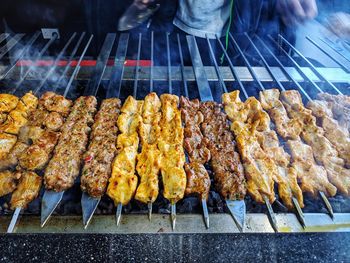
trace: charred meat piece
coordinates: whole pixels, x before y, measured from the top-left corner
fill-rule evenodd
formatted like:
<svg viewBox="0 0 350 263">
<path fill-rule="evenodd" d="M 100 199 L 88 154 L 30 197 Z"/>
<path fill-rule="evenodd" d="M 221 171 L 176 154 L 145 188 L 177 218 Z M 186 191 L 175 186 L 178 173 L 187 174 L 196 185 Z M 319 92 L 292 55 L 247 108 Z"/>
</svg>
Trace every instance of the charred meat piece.
<svg viewBox="0 0 350 263">
<path fill-rule="evenodd" d="M 31 201 L 32 201 L 38 196 L 42 183 L 42 178 L 35 173 L 36 172 L 25 171 L 17 172 L 21 174 L 17 188 L 13 193 L 11 197 L 10 205 L 13 210 L 17 208 L 20 208 L 25 209 Z"/>
<path fill-rule="evenodd" d="M 215 186 L 224 198 L 232 200 L 243 199 L 246 193 L 245 181 L 242 164 L 238 154 L 235 150 L 235 142 L 232 134 L 230 131 L 227 116 L 222 110 L 222 106 L 214 102 L 206 102 L 201 103 L 200 110 L 204 117 L 204 121 L 201 126 L 201 130 L 207 142 L 207 146 L 211 154 L 211 165 L 213 166 Z"/>
<path fill-rule="evenodd" d="M 120 111 L 121 104 L 120 100 L 116 98 L 107 99 L 102 102 L 100 109 L 96 115 L 92 130 L 90 137 L 90 142 L 88 150 L 84 156 L 84 166 L 82 171 L 81 186 L 82 191 L 86 192 L 93 197 L 100 197 L 105 193 L 109 177 L 110 177 L 112 168 L 112 163 L 116 153 L 116 142 L 118 129 L 117 122 Z"/>
<path fill-rule="evenodd" d="M 204 165 L 198 162 L 192 162 L 190 163 L 186 163 L 184 166 L 187 177 L 187 184 L 185 192 L 186 195 L 190 195 L 193 194 L 197 195 L 202 199 L 208 200 L 208 197 L 211 183 L 210 180 L 208 173 L 205 168 Z"/>
<path fill-rule="evenodd" d="M 0 160 L 2 160 L 6 158 L 6 157 L 14 146 L 17 140 L 17 137 L 14 135 L 9 134 L 5 133 L 0 133 Z"/>
<path fill-rule="evenodd" d="M 14 109 L 19 101 L 18 97 L 15 96 L 10 94 L 6 94 L 2 93 L 4 94 L 0 94 L 0 113 L 7 113 Z"/>
<path fill-rule="evenodd" d="M 40 99 L 39 104 L 41 104 L 47 111 L 59 113 L 62 117 L 67 117 L 70 112 L 71 107 L 73 103 L 72 101 L 65 98 L 64 97 L 53 92 L 45 92 Z"/>
<path fill-rule="evenodd" d="M 17 172 L 5 171 L 4 172 L 0 172 L 0 197 L 8 194 L 12 192 L 16 189 L 18 180 L 20 178 L 21 174 Z"/>
<path fill-rule="evenodd" d="M 45 171 L 44 182 L 47 189 L 56 191 L 58 192 L 66 190 L 74 184 L 74 181 L 79 174 L 79 171 L 83 160 L 83 155 L 86 149 L 88 138 L 96 109 L 97 102 L 95 97 L 91 96 L 82 96 L 76 100 L 68 117 L 61 130 L 62 132 L 58 143 L 55 149 L 53 157 L 50 161 Z"/>
</svg>

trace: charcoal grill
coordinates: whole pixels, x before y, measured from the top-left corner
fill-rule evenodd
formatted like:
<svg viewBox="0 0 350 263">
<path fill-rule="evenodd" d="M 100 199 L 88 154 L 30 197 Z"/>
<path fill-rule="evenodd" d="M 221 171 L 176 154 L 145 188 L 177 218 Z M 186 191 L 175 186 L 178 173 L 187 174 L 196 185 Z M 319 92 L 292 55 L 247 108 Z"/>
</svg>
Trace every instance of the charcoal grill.
<svg viewBox="0 0 350 263">
<path fill-rule="evenodd" d="M 308 43 L 324 56 L 331 58 L 334 66 L 317 65 L 281 36 L 264 38 L 249 35 L 229 36 L 229 43 L 226 49 L 221 38 L 200 40 L 191 36 L 163 33 L 138 34 L 136 35 L 108 33 L 100 49 L 92 48 L 95 36 L 84 33 L 77 33 L 59 38 L 59 34 L 54 34 L 48 39 L 44 39 L 42 32 L 31 34 L 0 33 L 0 85 L 2 92 L 12 92 L 18 96 L 31 89 L 39 94 L 49 90 L 57 91 L 72 99 L 76 99 L 86 86 L 93 88 L 99 86 L 97 96 L 99 100 L 103 99 L 111 89 L 117 89 L 120 99 L 124 100 L 129 94 L 142 99 L 150 90 L 160 94 L 166 92 L 204 100 L 211 94 L 219 103 L 223 92 L 241 89 L 242 100 L 247 96 L 256 96 L 260 90 L 273 87 L 284 89 L 299 89 L 305 103 L 310 98 L 314 98 L 318 92 L 325 91 L 334 94 L 350 94 L 348 87 L 350 80 L 350 60 L 331 45 L 328 40 L 307 37 Z M 124 208 L 125 215 L 119 228 L 115 228 L 114 210 L 112 201 L 108 197 L 103 197 L 89 228 L 84 231 L 81 220 L 80 189 L 78 180 L 72 189 L 66 192 L 60 205 L 45 228 L 40 228 L 39 218 L 41 197 L 37 198 L 23 213 L 25 220 L 21 220 L 17 228 L 17 232 L 69 232 L 142 233 L 171 232 L 171 226 L 167 215 L 170 211 L 170 205 L 160 196 L 154 204 L 152 223 L 146 220 L 147 206 L 133 201 Z M 212 188 L 208 203 L 211 221 L 210 229 L 206 230 L 202 220 L 200 203 L 196 198 L 188 197 L 178 203 L 177 227 L 176 232 L 239 232 L 221 198 Z M 338 195 L 329 199 L 330 208 L 322 202 L 322 198 L 316 201 L 305 196 L 305 221 L 310 231 L 350 231 L 350 199 Z M 247 211 L 247 232 L 272 232 L 273 230 L 266 215 L 268 209 L 263 205 L 256 204 L 250 197 L 246 197 Z M 295 215 L 287 212 L 283 205 L 277 201 L 272 205 L 280 231 L 293 232 L 304 231 Z M 8 210 L 7 204 L 9 198 L 0 198 L 0 231 L 5 232 L 12 212 Z M 334 221 L 328 215 L 331 208 L 334 213 Z"/>
</svg>

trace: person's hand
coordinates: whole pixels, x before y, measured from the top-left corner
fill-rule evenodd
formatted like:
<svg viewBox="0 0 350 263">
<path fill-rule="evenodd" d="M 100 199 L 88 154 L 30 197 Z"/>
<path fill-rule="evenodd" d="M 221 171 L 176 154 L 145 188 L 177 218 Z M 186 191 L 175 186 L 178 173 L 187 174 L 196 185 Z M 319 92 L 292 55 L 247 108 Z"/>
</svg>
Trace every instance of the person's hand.
<svg viewBox="0 0 350 263">
<path fill-rule="evenodd" d="M 350 39 L 350 14 L 349 14 L 341 12 L 330 15 L 326 24 L 327 28 L 339 37 L 342 38 Z"/>
<path fill-rule="evenodd" d="M 276 7 L 277 11 L 281 17 L 285 25 L 294 25 L 302 23 L 317 16 L 318 11 L 317 7 L 316 0 L 277 0 Z"/>
</svg>

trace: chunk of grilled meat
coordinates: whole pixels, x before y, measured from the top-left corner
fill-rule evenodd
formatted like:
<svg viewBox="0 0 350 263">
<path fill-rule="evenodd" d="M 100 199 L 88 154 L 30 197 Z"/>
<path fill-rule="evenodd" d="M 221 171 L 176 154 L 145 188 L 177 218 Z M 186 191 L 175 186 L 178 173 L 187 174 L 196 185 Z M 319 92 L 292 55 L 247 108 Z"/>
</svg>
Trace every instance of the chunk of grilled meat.
<svg viewBox="0 0 350 263">
<path fill-rule="evenodd" d="M 349 131 L 345 128 L 340 125 L 337 120 L 334 119 L 333 114 L 331 110 L 328 102 L 318 100 L 308 101 L 307 107 L 311 110 L 313 114 L 317 119 L 318 124 L 323 128 L 325 132 L 324 134 L 327 139 L 332 143 L 338 152 L 340 157 L 345 161 L 346 165 L 350 166 L 350 144 Z"/>
<path fill-rule="evenodd" d="M 300 179 L 302 191 L 310 193 L 315 199 L 318 195 L 319 190 L 323 192 L 328 196 L 334 196 L 337 191 L 336 187 L 329 182 L 327 177 L 327 173 L 325 169 L 321 166 L 316 164 L 314 160 L 312 148 L 308 145 L 299 140 L 290 140 L 286 143 L 290 150 L 293 160 L 292 165 L 295 169 L 297 173 L 299 181 Z"/>
<path fill-rule="evenodd" d="M 185 162 L 185 156 L 183 148 L 183 141 L 184 135 L 181 120 L 181 113 L 178 107 L 179 99 L 176 95 L 166 94 L 162 94 L 160 97 L 162 105 L 161 109 L 162 113 L 160 124 L 161 129 L 160 136 L 158 143 L 158 147 L 161 153 L 161 172 L 164 189 L 163 196 L 172 203 L 175 203 L 184 197 L 186 185 L 186 174 L 183 167 Z"/>
<path fill-rule="evenodd" d="M 60 134 L 56 132 L 50 131 L 44 131 L 42 135 L 36 142 L 31 145 L 21 153 L 18 159 L 19 161 L 19 165 L 24 169 L 32 171 L 39 170 L 43 169 L 46 165 L 51 157 L 53 151 L 58 141 Z"/>
<path fill-rule="evenodd" d="M 159 184 L 158 177 L 160 169 L 160 152 L 157 145 L 161 127 L 159 125 L 161 117 L 161 102 L 156 93 L 152 92 L 145 97 L 142 109 L 142 122 L 140 123 L 139 132 L 142 148 L 141 153 L 137 155 L 137 164 L 136 169 L 140 178 L 140 182 L 135 195 L 135 199 L 144 203 L 153 203 L 159 195 Z"/>
<path fill-rule="evenodd" d="M 47 111 L 59 113 L 62 117 L 67 117 L 73 104 L 73 102 L 72 101 L 65 98 L 64 97 L 53 92 L 45 92 L 41 97 L 39 102 Z"/>
<path fill-rule="evenodd" d="M 0 173 L 0 197 L 1 197 L 8 194 L 12 192 L 16 189 L 18 180 L 20 178 L 21 174 L 17 172 L 7 171 L 9 170 L 1 172 Z"/>
<path fill-rule="evenodd" d="M 285 106 L 290 117 L 303 119 L 303 131 L 301 134 L 302 139 L 309 145 L 312 147 L 312 151 L 315 158 L 326 169 L 329 181 L 336 186 L 339 191 L 345 195 L 350 195 L 350 170 L 344 167 L 344 160 L 340 158 L 338 152 L 328 139 L 324 135 L 325 133 L 323 129 L 317 126 L 315 117 L 311 115 L 311 110 L 305 108 L 302 102 L 301 96 L 299 92 L 295 90 L 291 90 L 282 92 L 281 97 L 282 101 Z"/>
<path fill-rule="evenodd" d="M 17 138 L 15 135 L 8 134 L 6 133 L 1 133 L 0 131 L 0 161 L 6 158 L 6 157 L 14 146 L 16 144 Z"/>
<path fill-rule="evenodd" d="M 26 124 L 27 123 L 27 119 L 30 113 L 36 108 L 38 103 L 38 99 L 30 92 L 24 95 L 17 104 L 15 108 L 9 112 L 9 113 L 5 122 L 0 125 L 0 132 L 3 132 L 17 135 L 19 132 L 20 128 Z"/>
<path fill-rule="evenodd" d="M 82 96 L 76 100 L 68 117 L 61 130 L 62 132 L 58 143 L 55 149 L 53 157 L 50 161 L 45 171 L 44 182 L 47 189 L 56 191 L 58 192 L 66 190 L 74 184 L 74 181 L 79 174 L 79 171 L 82 163 L 83 155 L 86 149 L 88 138 L 96 109 L 97 102 L 95 97 L 91 96 Z"/>
<path fill-rule="evenodd" d="M 90 137 L 90 142 L 88 150 L 85 154 L 84 162 L 85 162 L 82 172 L 81 183 L 81 187 L 82 191 L 86 192 L 93 197 L 100 197 L 105 193 L 109 177 L 110 177 L 112 168 L 112 163 L 116 153 L 116 142 L 118 130 L 117 122 L 120 111 L 121 103 L 119 99 L 115 98 L 103 100 L 100 109 L 95 117 L 95 121 L 92 127 L 92 131 Z"/>
<path fill-rule="evenodd" d="M 137 101 L 131 96 L 129 96 L 122 106 L 120 114 L 117 121 L 118 127 L 121 132 L 117 138 L 117 154 L 112 166 L 112 174 L 109 180 L 109 184 L 107 190 L 107 195 L 113 200 L 116 205 L 120 203 L 124 205 L 128 204 L 135 194 L 138 181 L 138 178 L 135 173 L 136 160 L 139 142 L 138 134 L 137 132 L 142 120 L 141 113 L 143 101 Z"/>
<path fill-rule="evenodd" d="M 200 198 L 207 200 L 210 188 L 210 178 L 203 164 L 207 163 L 211 159 L 210 151 L 207 147 L 202 133 L 199 126 L 204 122 L 204 117 L 200 109 L 200 102 L 196 99 L 191 101 L 187 98 L 181 96 L 180 103 L 182 120 L 184 124 L 184 147 L 188 155 L 190 163 L 185 165 L 185 170 L 187 177 L 187 184 L 185 193 L 186 195 L 193 194 L 199 195 Z"/>
<path fill-rule="evenodd" d="M 18 101 L 19 103 L 19 98 L 13 95 L 9 94 L 8 94 L 2 93 L 4 94 L 0 94 L 0 113 L 7 113 L 14 109 L 17 105 Z"/>
<path fill-rule="evenodd" d="M 290 119 L 282 103 L 279 99 L 280 93 L 278 89 L 268 89 L 259 93 L 259 99 L 264 110 L 268 112 L 272 120 L 274 121 L 278 134 L 285 139 L 297 139 L 302 131 L 302 123 L 297 119 Z"/>
<path fill-rule="evenodd" d="M 235 149 L 236 145 L 232 134 L 229 129 L 229 126 L 226 114 L 222 110 L 222 106 L 214 102 L 203 102 L 200 106 L 200 110 L 204 116 L 204 120 L 201 126 L 202 133 L 206 141 L 206 144 L 211 154 L 211 164 L 214 174 L 215 187 L 224 198 L 232 200 L 241 199 L 245 198 L 246 190 L 245 181 L 242 164 L 238 154 Z"/>
<path fill-rule="evenodd" d="M 21 173 L 21 174 L 17 188 L 13 193 L 11 197 L 10 206 L 13 210 L 17 208 L 20 208 L 25 209 L 28 205 L 31 202 L 38 196 L 42 183 L 42 177 L 38 176 L 35 172 L 27 171 L 22 171 L 17 173 Z"/>
</svg>

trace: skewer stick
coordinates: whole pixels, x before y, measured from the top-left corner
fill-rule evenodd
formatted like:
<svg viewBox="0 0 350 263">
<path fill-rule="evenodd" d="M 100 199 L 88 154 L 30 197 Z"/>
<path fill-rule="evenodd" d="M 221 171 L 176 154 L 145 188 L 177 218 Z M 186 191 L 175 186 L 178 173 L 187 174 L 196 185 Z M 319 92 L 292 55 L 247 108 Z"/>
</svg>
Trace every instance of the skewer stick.
<svg viewBox="0 0 350 263">
<path fill-rule="evenodd" d="M 265 202 L 266 208 L 267 206 L 268 216 L 269 220 L 272 227 L 276 233 L 280 232 L 278 231 L 277 222 L 274 211 L 273 210 L 268 198 L 264 195 L 263 197 Z"/>
<path fill-rule="evenodd" d="M 208 212 L 207 203 L 206 199 L 202 199 L 201 202 L 202 202 L 203 214 L 205 224 L 207 229 L 209 229 L 209 216 Z"/>
<path fill-rule="evenodd" d="M 331 205 L 329 201 L 325 195 L 324 192 L 320 191 L 319 190 L 320 197 L 321 195 L 322 200 L 324 203 L 332 220 L 334 220 L 334 213 Z"/>
<path fill-rule="evenodd" d="M 151 221 L 152 213 L 152 204 L 150 201 L 148 204 L 148 217 L 149 221 Z"/>
<path fill-rule="evenodd" d="M 304 219 L 304 215 L 298 202 L 296 198 L 294 197 L 292 197 L 292 201 L 295 208 L 297 217 L 299 222 L 304 229 L 306 228 L 305 220 Z"/>
<path fill-rule="evenodd" d="M 116 215 L 116 219 L 117 227 L 119 226 L 121 218 L 122 210 L 122 205 L 120 202 L 117 207 Z"/>
<path fill-rule="evenodd" d="M 175 230 L 176 220 L 176 203 L 172 203 L 171 206 L 171 222 L 173 232 Z"/>
<path fill-rule="evenodd" d="M 14 214 L 13 214 L 9 227 L 8 225 L 7 233 L 13 233 L 15 227 L 19 216 L 20 212 L 22 208 L 18 207 L 15 210 Z"/>
<path fill-rule="evenodd" d="M 256 37 L 265 48 L 272 56 L 274 59 L 278 64 L 282 70 L 303 93 L 307 98 L 310 102 L 312 100 L 308 94 L 294 78 L 284 67 L 280 61 L 273 53 L 269 47 L 265 44 L 261 38 L 257 36 L 258 37 Z M 307 79 L 321 92 L 323 92 L 323 90 L 304 73 L 303 72 L 300 67 L 296 62 L 285 50 L 281 48 L 281 49 L 284 53 L 289 59 L 296 67 L 301 75 Z M 319 191 L 319 193 L 328 211 L 331 218 L 334 219 L 334 215 L 332 207 L 327 198 L 323 192 Z M 279 45 L 270 35 L 269 37 L 272 41 L 274 43 L 278 46 Z"/>
</svg>

